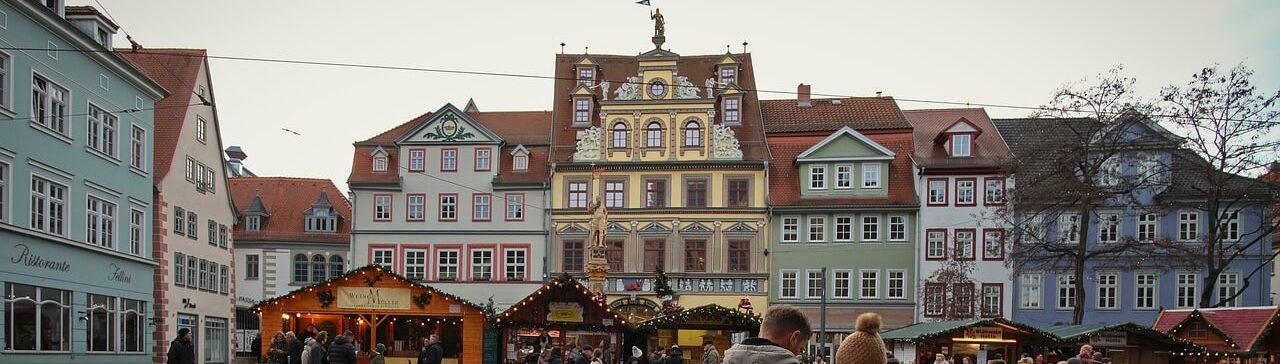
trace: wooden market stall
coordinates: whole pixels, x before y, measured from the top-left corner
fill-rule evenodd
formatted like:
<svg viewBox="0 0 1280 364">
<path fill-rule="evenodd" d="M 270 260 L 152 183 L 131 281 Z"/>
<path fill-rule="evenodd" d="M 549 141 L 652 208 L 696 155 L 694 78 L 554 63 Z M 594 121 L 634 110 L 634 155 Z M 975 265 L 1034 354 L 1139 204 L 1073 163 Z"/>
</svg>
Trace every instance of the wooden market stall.
<svg viewBox="0 0 1280 364">
<path fill-rule="evenodd" d="M 1008 362 L 1024 352 L 1042 352 L 1057 345 L 1058 341 L 1054 335 L 1032 327 L 1000 318 L 988 318 L 951 321 L 943 321 L 919 323 L 881 333 L 882 338 L 897 358 L 919 362 L 924 358 L 929 358 L 927 362 L 931 362 L 935 353 L 942 353 L 958 363 L 961 357 L 969 357 L 973 363 L 980 363 L 993 358 L 999 352 Z"/>
<path fill-rule="evenodd" d="M 482 340 L 486 317 L 482 308 L 461 298 L 409 280 L 378 265 L 368 265 L 345 273 L 341 276 L 307 286 L 281 296 L 265 300 L 254 306 L 253 310 L 260 314 L 262 338 L 270 338 L 280 331 L 300 331 L 312 325 L 330 333 L 330 337 L 349 330 L 355 334 L 360 363 L 367 363 L 370 350 L 379 342 L 387 346 L 387 364 L 415 363 L 423 338 L 431 334 L 439 334 L 445 355 L 444 364 L 482 364 Z M 266 353 L 271 340 L 263 340 L 262 352 Z"/>
<path fill-rule="evenodd" d="M 1204 348 L 1204 352 L 1194 353 L 1175 353 L 1173 362 L 1196 363 L 1230 363 L 1247 364 L 1280 362 L 1280 335 L 1275 335 L 1273 330 L 1280 316 L 1277 306 L 1163 310 L 1157 317 L 1153 329 L 1191 342 Z"/>
<path fill-rule="evenodd" d="M 1174 356 L 1183 356 L 1201 352 L 1205 349 L 1185 340 L 1174 337 L 1147 327 L 1132 323 L 1113 324 L 1067 325 L 1052 326 L 1043 330 L 1058 337 L 1061 342 L 1059 346 L 1063 352 L 1070 352 L 1085 344 L 1093 345 L 1095 352 L 1101 352 L 1115 364 L 1157 364 L 1170 363 Z"/>
<path fill-rule="evenodd" d="M 500 359 L 502 363 L 518 363 L 523 361 L 524 357 L 550 346 L 566 347 L 574 345 L 601 348 L 608 362 L 616 362 L 620 358 L 622 334 L 630 329 L 627 320 L 606 303 L 603 296 L 595 295 L 577 280 L 566 274 L 552 280 L 522 300 L 494 317 L 492 326 L 499 331 Z"/>
<path fill-rule="evenodd" d="M 735 333 L 743 337 L 753 337 L 758 335 L 761 322 L 761 317 L 748 311 L 731 309 L 715 304 L 709 304 L 655 317 L 636 325 L 634 332 L 636 339 L 627 341 L 644 343 L 643 349 L 646 354 L 657 347 L 668 348 L 674 344 L 679 345 L 688 363 L 701 363 L 703 355 L 702 344 L 711 341 L 721 353 L 734 343 L 731 339 Z"/>
</svg>

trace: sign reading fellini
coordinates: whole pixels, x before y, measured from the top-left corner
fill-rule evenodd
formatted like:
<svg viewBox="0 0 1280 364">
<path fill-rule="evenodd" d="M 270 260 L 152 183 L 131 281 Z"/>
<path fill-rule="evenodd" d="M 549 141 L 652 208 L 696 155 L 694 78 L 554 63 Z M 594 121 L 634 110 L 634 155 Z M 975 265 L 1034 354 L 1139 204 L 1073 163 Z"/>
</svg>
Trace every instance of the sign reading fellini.
<svg viewBox="0 0 1280 364">
<path fill-rule="evenodd" d="M 337 307 L 344 309 L 410 309 L 410 288 L 349 287 L 338 287 L 337 294 Z"/>
</svg>

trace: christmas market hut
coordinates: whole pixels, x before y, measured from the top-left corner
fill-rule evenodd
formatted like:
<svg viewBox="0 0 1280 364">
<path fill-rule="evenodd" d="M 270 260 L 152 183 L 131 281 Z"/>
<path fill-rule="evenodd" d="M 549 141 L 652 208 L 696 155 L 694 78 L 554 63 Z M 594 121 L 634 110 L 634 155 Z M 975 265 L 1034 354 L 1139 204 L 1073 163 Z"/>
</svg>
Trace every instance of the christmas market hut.
<svg viewBox="0 0 1280 364">
<path fill-rule="evenodd" d="M 537 353 L 548 347 L 588 346 L 601 349 L 606 363 L 617 362 L 620 357 L 622 334 L 630 329 L 627 320 L 607 304 L 604 296 L 595 294 L 573 277 L 566 274 L 552 280 L 522 300 L 492 318 L 492 326 L 498 331 L 502 363 L 521 363 L 526 356 Z"/>
<path fill-rule="evenodd" d="M 378 265 L 369 265 L 346 272 L 340 276 L 303 287 L 281 296 L 265 300 L 252 307 L 261 317 L 262 352 L 267 353 L 272 338 L 278 332 L 292 331 L 301 336 L 313 326 L 318 331 L 327 331 L 331 338 L 346 331 L 353 332 L 361 364 L 369 361 L 367 354 L 379 342 L 388 348 L 386 363 L 402 363 L 409 359 L 416 360 L 423 339 L 432 334 L 439 334 L 443 348 L 445 364 L 482 364 L 483 333 L 487 317 L 482 308 L 461 298 L 410 280 Z"/>
<path fill-rule="evenodd" d="M 950 321 L 923 322 L 884 332 L 880 335 L 890 349 L 899 360 L 922 362 L 930 362 L 936 353 L 943 353 L 959 364 L 961 357 L 969 357 L 973 363 L 981 363 L 994 358 L 997 353 L 1001 354 L 1008 362 L 1024 352 L 1042 352 L 1046 349 L 1056 347 L 1058 340 L 1054 335 L 1036 328 L 1000 318 L 987 318 Z"/>
<path fill-rule="evenodd" d="M 686 359 L 693 363 L 701 363 L 703 354 L 702 346 L 706 342 L 712 342 L 720 353 L 726 350 L 734 343 L 744 338 L 757 336 L 762 318 L 750 311 L 727 308 L 714 303 L 697 307 L 661 314 L 636 325 L 634 333 L 639 339 L 627 341 L 649 344 L 641 348 L 680 346 Z"/>
<path fill-rule="evenodd" d="M 1173 362 L 1180 358 L 1183 363 L 1214 363 L 1225 362 L 1245 364 L 1262 363 L 1275 363 L 1280 360 L 1280 335 L 1274 335 L 1278 312 L 1276 305 L 1255 307 L 1209 308 L 1193 309 L 1162 310 L 1155 320 L 1154 329 L 1191 342 L 1204 348 L 1204 352 L 1194 353 L 1174 353 Z"/>
<path fill-rule="evenodd" d="M 1093 346 L 1095 352 L 1100 352 L 1114 364 L 1151 364 L 1170 363 L 1173 356 L 1180 356 L 1202 352 L 1204 348 L 1187 341 L 1144 326 L 1132 323 L 1122 323 L 1112 324 L 1101 323 L 1085 325 L 1060 325 L 1044 328 L 1044 330 L 1058 337 L 1060 341 L 1059 349 L 1070 354 L 1086 343 Z"/>
</svg>

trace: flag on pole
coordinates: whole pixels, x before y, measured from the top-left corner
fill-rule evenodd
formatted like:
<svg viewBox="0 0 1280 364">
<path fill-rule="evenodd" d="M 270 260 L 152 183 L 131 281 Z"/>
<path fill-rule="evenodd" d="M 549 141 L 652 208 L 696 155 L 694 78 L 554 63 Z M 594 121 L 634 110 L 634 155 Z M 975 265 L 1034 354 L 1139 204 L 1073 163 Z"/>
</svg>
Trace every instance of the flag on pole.
<svg viewBox="0 0 1280 364">
<path fill-rule="evenodd" d="M 650 6 L 650 0 L 640 0 L 635 3 L 638 4 L 648 6 Z"/>
</svg>

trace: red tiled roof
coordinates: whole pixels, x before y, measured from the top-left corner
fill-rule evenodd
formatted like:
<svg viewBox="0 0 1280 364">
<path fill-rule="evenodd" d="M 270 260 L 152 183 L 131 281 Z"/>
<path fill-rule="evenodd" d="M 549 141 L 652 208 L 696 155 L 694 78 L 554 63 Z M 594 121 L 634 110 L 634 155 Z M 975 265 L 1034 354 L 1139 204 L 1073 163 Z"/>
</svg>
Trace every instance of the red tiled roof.
<svg viewBox="0 0 1280 364">
<path fill-rule="evenodd" d="M 513 159 L 510 153 L 516 148 L 513 146 L 507 146 L 502 149 L 502 153 L 498 176 L 495 179 L 494 183 L 501 184 L 518 184 L 547 183 L 549 175 L 548 150 L 547 146 L 538 146 L 530 147 L 526 144 L 526 148 L 529 152 L 528 161 L 528 169 L 525 171 L 517 172 L 513 170 Z"/>
<path fill-rule="evenodd" d="M 505 140 L 506 145 L 525 145 L 526 147 L 536 145 L 550 145 L 549 135 L 551 122 L 551 111 L 508 111 L 486 112 L 471 112 L 467 114 Z"/>
<path fill-rule="evenodd" d="M 846 206 L 850 205 L 877 206 L 917 206 L 911 163 L 909 155 L 912 149 L 912 135 L 907 132 L 865 134 L 868 138 L 895 153 L 895 158 L 890 162 L 887 197 L 813 198 L 801 198 L 800 171 L 796 161 L 797 156 L 824 139 L 828 135 L 790 135 L 769 133 L 768 137 L 769 147 L 773 157 L 769 172 L 769 204 L 776 206 Z"/>
<path fill-rule="evenodd" d="M 552 140 L 552 160 L 561 163 L 569 162 L 576 146 L 576 131 L 581 129 L 572 127 L 572 102 L 570 94 L 577 84 L 575 80 L 574 63 L 584 57 L 590 57 L 600 68 L 598 78 L 614 85 L 622 85 L 628 76 L 636 76 L 639 69 L 639 60 L 638 56 L 607 55 L 558 54 L 555 60 L 555 74 L 557 78 L 554 84 Z M 764 135 L 760 117 L 757 93 L 753 91 L 756 87 L 750 53 L 731 55 L 741 62 L 737 86 L 745 91 L 741 111 L 742 125 L 733 128 L 740 142 L 745 161 L 760 161 L 769 159 L 764 144 Z M 677 69 L 679 75 L 688 77 L 690 81 L 698 85 L 715 75 L 716 64 L 728 54 L 714 55 L 678 56 Z"/>
<path fill-rule="evenodd" d="M 846 98 L 812 99 L 810 106 L 800 107 L 795 99 L 761 100 L 760 103 L 767 133 L 788 132 L 825 132 L 837 130 L 846 125 L 860 131 L 883 129 L 905 129 L 911 127 L 893 97 L 852 97 Z"/>
<path fill-rule="evenodd" d="M 948 109 L 907 110 L 903 112 L 913 128 L 915 141 L 914 154 L 916 163 L 922 168 L 998 167 L 1008 162 L 1012 155 L 1006 143 L 983 108 L 955 108 Z M 961 119 L 964 119 L 981 131 L 973 143 L 972 151 L 973 157 L 965 158 L 951 158 L 942 144 L 936 142 L 936 138 L 945 130 Z"/>
<path fill-rule="evenodd" d="M 351 223 L 353 217 L 350 203 L 339 189 L 329 179 L 282 177 L 237 177 L 228 179 L 231 193 L 239 214 L 243 216 L 253 200 L 255 196 L 259 196 L 269 216 L 259 232 L 245 232 L 243 223 L 236 225 L 233 231 L 234 240 L 259 241 L 273 241 L 329 243 L 349 243 Z M 337 233 L 308 233 L 304 231 L 304 213 L 316 202 L 322 190 L 336 211 L 342 216 L 339 220 Z"/>
<path fill-rule="evenodd" d="M 1173 332 L 1178 326 L 1194 316 L 1199 316 L 1215 329 L 1225 335 L 1237 344 L 1237 348 L 1230 348 L 1227 344 L 1205 345 L 1211 351 L 1235 351 L 1244 352 L 1252 350 L 1254 346 L 1262 337 L 1264 332 L 1279 313 L 1276 306 L 1261 306 L 1254 307 L 1172 310 L 1165 310 L 1161 312 L 1153 326 L 1155 330 L 1168 333 Z"/>
<path fill-rule="evenodd" d="M 156 102 L 154 112 L 154 146 L 153 159 L 154 183 L 160 183 L 170 169 L 176 148 L 190 104 L 197 103 L 194 91 L 201 67 L 205 62 L 206 51 L 202 49 L 143 49 L 136 52 L 128 49 L 117 49 L 116 52 L 131 62 L 153 80 L 170 92 L 170 96 Z"/>
</svg>

